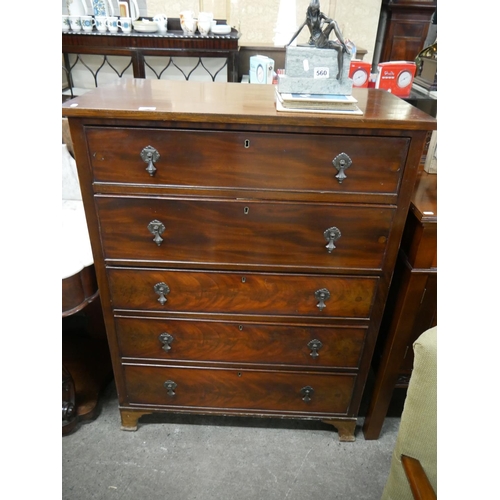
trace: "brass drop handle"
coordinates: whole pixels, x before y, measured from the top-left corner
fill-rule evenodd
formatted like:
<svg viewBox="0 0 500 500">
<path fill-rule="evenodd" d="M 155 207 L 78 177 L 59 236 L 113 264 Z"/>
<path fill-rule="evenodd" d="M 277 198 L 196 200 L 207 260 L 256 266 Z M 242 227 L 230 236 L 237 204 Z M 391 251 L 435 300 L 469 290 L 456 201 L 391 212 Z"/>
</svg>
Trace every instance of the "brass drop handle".
<svg viewBox="0 0 500 500">
<path fill-rule="evenodd" d="M 317 307 L 322 311 L 326 306 L 325 301 L 329 299 L 330 297 L 330 293 L 328 289 L 324 288 L 320 289 L 315 292 L 315 297 L 318 301 Z"/>
<path fill-rule="evenodd" d="M 153 240 L 159 247 L 164 240 L 160 235 L 164 232 L 165 228 L 164 224 L 158 220 L 152 220 L 148 225 L 148 229 L 154 236 Z"/>
<path fill-rule="evenodd" d="M 164 332 L 159 335 L 159 340 L 162 345 L 162 349 L 167 352 L 171 350 L 171 345 L 174 339 L 174 337 L 170 334 L 166 332 Z"/>
<path fill-rule="evenodd" d="M 170 289 L 167 284 L 163 283 L 165 282 L 161 282 L 154 285 L 154 290 L 157 295 L 159 295 L 158 301 L 159 301 L 161 305 L 164 305 L 167 301 L 166 297 L 165 297 L 169 292 L 170 294 Z"/>
<path fill-rule="evenodd" d="M 334 158 L 332 162 L 335 167 L 338 171 L 338 173 L 335 177 L 339 180 L 338 181 L 340 185 L 347 177 L 345 174 L 345 170 L 349 168 L 352 163 L 351 159 L 346 153 L 342 152 Z"/>
<path fill-rule="evenodd" d="M 308 347 L 311 351 L 310 356 L 314 358 L 320 357 L 318 351 L 323 345 L 321 341 L 317 339 L 312 339 L 307 345 Z"/>
<path fill-rule="evenodd" d="M 303 401 L 307 402 L 311 401 L 311 396 L 313 395 L 314 391 L 314 389 L 310 386 L 304 386 L 300 391 L 301 395 L 303 396 L 302 399 Z"/>
<path fill-rule="evenodd" d="M 336 227 L 331 227 L 324 231 L 324 237 L 328 243 L 326 246 L 328 253 L 332 253 L 333 249 L 337 248 L 336 247 L 334 243 L 335 242 L 341 237 L 341 233 L 339 229 Z"/>
<path fill-rule="evenodd" d="M 171 380 L 168 380 L 164 382 L 164 386 L 166 390 L 167 388 L 167 394 L 172 397 L 175 396 L 175 390 L 177 386 L 177 385 L 175 382 Z"/>
<path fill-rule="evenodd" d="M 147 146 L 141 151 L 140 155 L 143 161 L 148 164 L 145 170 L 149 173 L 150 176 L 154 176 L 157 169 L 154 164 L 156 162 L 159 160 L 160 156 L 159 152 L 155 148 L 151 146 Z"/>
</svg>

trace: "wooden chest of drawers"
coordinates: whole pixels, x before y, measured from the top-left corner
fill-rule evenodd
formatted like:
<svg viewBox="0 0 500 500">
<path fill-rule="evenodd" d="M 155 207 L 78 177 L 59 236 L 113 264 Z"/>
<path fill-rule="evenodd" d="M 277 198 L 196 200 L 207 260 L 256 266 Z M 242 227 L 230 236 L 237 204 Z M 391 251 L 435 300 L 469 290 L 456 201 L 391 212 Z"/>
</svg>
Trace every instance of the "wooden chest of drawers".
<svg viewBox="0 0 500 500">
<path fill-rule="evenodd" d="M 275 111 L 273 86 L 143 80 L 125 80 L 114 86 L 104 86 L 63 105 L 63 115 L 69 118 L 102 301 L 124 429 L 135 430 L 141 415 L 154 412 L 196 413 L 319 419 L 336 426 L 341 440 L 353 440 L 358 411 L 383 311 L 426 132 L 435 128 L 435 120 L 392 95 L 376 90 L 362 90 L 356 96 L 365 114 L 361 117 L 279 114 Z"/>
</svg>

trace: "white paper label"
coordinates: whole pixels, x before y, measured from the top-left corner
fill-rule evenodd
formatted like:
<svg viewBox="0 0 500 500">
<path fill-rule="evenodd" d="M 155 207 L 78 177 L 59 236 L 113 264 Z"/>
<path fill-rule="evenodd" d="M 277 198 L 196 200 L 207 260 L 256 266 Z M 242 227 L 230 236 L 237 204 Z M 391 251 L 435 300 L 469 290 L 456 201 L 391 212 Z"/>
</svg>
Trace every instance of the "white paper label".
<svg viewBox="0 0 500 500">
<path fill-rule="evenodd" d="M 325 79 L 329 78 L 329 68 L 327 67 L 315 67 L 314 70 L 314 78 L 317 79 Z"/>
</svg>

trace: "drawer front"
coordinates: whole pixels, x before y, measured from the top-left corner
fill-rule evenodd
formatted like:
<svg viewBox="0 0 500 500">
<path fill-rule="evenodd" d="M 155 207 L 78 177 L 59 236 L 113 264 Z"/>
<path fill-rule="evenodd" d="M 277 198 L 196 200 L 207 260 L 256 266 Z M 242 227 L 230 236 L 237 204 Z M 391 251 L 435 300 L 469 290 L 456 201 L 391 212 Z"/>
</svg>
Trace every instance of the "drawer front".
<svg viewBox="0 0 500 500">
<path fill-rule="evenodd" d="M 219 188 L 259 189 L 293 191 L 380 193 L 397 193 L 410 139 L 389 137 L 317 135 L 246 132 L 174 130 L 98 127 L 87 127 L 86 131 L 92 165 L 96 182 L 111 182 L 191 187 L 200 186 Z M 332 162 L 341 153 L 346 153 L 352 163 L 345 171 L 346 178 L 340 183 L 337 176 L 339 172 Z M 159 156 L 153 161 L 154 174 L 148 173 L 149 160 L 141 157 L 142 151 L 150 145 Z"/>
<path fill-rule="evenodd" d="M 239 264 L 331 269 L 340 268 L 381 270 L 394 212 L 394 208 L 302 203 L 278 203 L 243 201 L 221 201 L 102 197 L 96 198 L 106 259 L 177 263 L 214 264 Z"/>
<path fill-rule="evenodd" d="M 123 357 L 187 361 L 280 364 L 299 365 L 313 367 L 332 367 L 357 368 L 360 358 L 366 333 L 366 328 L 330 327 L 260 324 L 181 320 L 168 320 L 149 318 L 137 318 L 117 317 L 115 323 L 121 353 Z"/>
<path fill-rule="evenodd" d="M 189 408 L 224 409 L 304 413 L 326 413 L 345 414 L 348 410 L 356 376 L 348 374 L 322 374 L 306 372 L 291 372 L 214 369 L 182 368 L 126 365 L 124 369 L 129 404 L 159 405 L 174 408 Z M 176 386 L 164 387 L 167 381 L 173 382 Z M 313 392 L 306 393 L 306 388 L 312 388 Z"/>
<path fill-rule="evenodd" d="M 378 278 L 374 277 L 341 277 L 306 275 L 286 275 L 266 273 L 238 273 L 196 272 L 172 270 L 107 268 L 114 309 L 142 309 L 171 312 L 291 315 L 299 315 L 321 317 L 344 317 L 369 318 Z"/>
</svg>

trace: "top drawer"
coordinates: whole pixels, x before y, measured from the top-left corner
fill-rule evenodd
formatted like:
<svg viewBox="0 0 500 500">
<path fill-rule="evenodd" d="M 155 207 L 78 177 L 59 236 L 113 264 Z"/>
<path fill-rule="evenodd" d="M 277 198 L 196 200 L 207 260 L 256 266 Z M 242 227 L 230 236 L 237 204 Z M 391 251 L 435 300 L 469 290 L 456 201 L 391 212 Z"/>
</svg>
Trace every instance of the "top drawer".
<svg viewBox="0 0 500 500">
<path fill-rule="evenodd" d="M 141 184 L 163 186 L 294 191 L 392 194 L 397 192 L 409 143 L 407 138 L 364 136 L 308 135 L 304 134 L 218 131 L 201 131 L 170 129 L 87 127 L 86 131 L 95 182 Z M 149 147 L 154 149 L 152 166 L 146 154 L 141 152 Z M 148 166 L 152 167 L 152 172 L 147 171 Z"/>
</svg>

